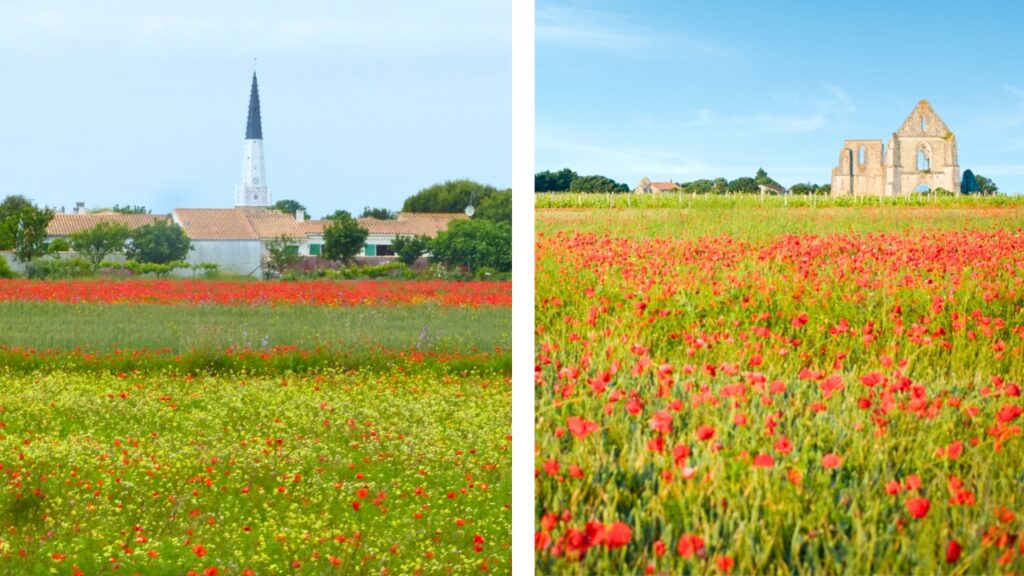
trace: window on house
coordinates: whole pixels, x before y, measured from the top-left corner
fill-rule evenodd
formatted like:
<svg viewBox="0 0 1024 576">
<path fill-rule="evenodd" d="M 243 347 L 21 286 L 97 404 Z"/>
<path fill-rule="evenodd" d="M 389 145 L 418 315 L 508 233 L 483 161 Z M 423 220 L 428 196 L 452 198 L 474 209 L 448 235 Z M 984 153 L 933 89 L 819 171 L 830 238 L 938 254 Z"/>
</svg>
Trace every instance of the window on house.
<svg viewBox="0 0 1024 576">
<path fill-rule="evenodd" d="M 322 244 L 309 244 L 309 251 L 311 256 L 317 256 L 321 255 Z"/>
<path fill-rule="evenodd" d="M 922 132 L 926 131 L 926 119 L 922 116 L 920 119 L 920 124 L 921 130 Z"/>
<path fill-rule="evenodd" d="M 861 166 L 865 163 L 866 153 L 864 146 L 860 146 L 858 150 L 858 162 Z"/>
<path fill-rule="evenodd" d="M 297 245 L 287 245 L 284 249 L 286 254 L 293 255 L 297 255 L 299 252 L 299 246 Z"/>
<path fill-rule="evenodd" d="M 377 256 L 394 256 L 395 254 L 391 246 L 389 245 L 376 245 L 376 252 Z"/>
<path fill-rule="evenodd" d="M 377 254 L 376 250 L 377 246 L 373 244 L 366 244 L 364 247 L 364 256 L 376 256 Z"/>
</svg>

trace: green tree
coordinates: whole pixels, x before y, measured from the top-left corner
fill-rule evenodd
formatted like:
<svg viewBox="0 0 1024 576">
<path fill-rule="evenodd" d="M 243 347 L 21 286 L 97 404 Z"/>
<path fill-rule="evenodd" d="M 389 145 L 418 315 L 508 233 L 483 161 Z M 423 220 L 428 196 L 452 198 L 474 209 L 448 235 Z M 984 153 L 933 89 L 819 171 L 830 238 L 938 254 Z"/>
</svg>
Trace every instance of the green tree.
<svg viewBox="0 0 1024 576">
<path fill-rule="evenodd" d="M 378 208 L 364 207 L 362 214 L 358 217 L 363 218 L 368 218 L 366 217 L 375 218 L 381 220 L 393 220 L 397 218 L 397 213 L 391 211 L 385 208 Z"/>
<path fill-rule="evenodd" d="M 471 204 L 475 207 L 480 206 L 488 197 L 500 193 L 497 188 L 470 180 L 459 180 L 447 181 L 441 184 L 436 184 L 420 191 L 405 200 L 402 211 L 409 212 L 446 213 L 462 212 Z"/>
<path fill-rule="evenodd" d="M 98 268 L 100 263 L 109 255 L 124 250 L 126 242 L 130 236 L 130 229 L 124 224 L 119 222 L 103 221 L 90 228 L 71 235 L 70 240 L 71 248 L 87 259 L 91 264 L 94 271 Z"/>
<path fill-rule="evenodd" d="M 727 185 L 722 181 L 722 187 L 720 192 L 717 188 L 720 182 L 704 179 L 703 179 L 681 184 L 680 185 L 684 193 L 691 194 L 699 194 L 724 193 Z"/>
<path fill-rule="evenodd" d="M 565 192 L 569 190 L 572 183 L 579 175 L 567 167 L 557 172 L 543 171 L 535 174 L 535 192 Z"/>
<path fill-rule="evenodd" d="M 512 222 L 512 194 L 511 190 L 506 190 L 490 196 L 481 201 L 474 214 L 474 218 L 488 220 L 495 222 Z"/>
<path fill-rule="evenodd" d="M 741 177 L 729 182 L 728 188 L 731 193 L 756 193 L 758 190 L 757 184 L 754 178 L 746 177 Z"/>
<path fill-rule="evenodd" d="M 144 206 L 140 205 L 128 205 L 122 206 L 115 204 L 112 210 L 119 213 L 126 214 L 151 214 L 151 211 Z"/>
<path fill-rule="evenodd" d="M 754 178 L 755 185 L 770 185 L 782 187 L 779 183 L 773 179 L 769 177 L 765 170 L 759 168 Z"/>
<path fill-rule="evenodd" d="M 298 251 L 298 244 L 295 239 L 286 235 L 281 235 L 269 241 L 266 245 L 267 255 L 264 261 L 264 265 L 269 277 L 275 277 L 279 276 L 289 267 L 297 263 L 300 259 Z"/>
<path fill-rule="evenodd" d="M 961 193 L 966 194 L 976 194 L 981 192 L 981 188 L 975 176 L 972 171 L 969 169 L 963 173 L 961 184 Z"/>
<path fill-rule="evenodd" d="M 975 178 L 980 190 L 980 193 L 984 195 L 994 195 L 999 193 L 998 188 L 995 182 L 979 174 L 975 174 Z"/>
<path fill-rule="evenodd" d="M 304 205 L 295 200 L 289 199 L 282 199 L 273 204 L 269 209 L 280 211 L 294 216 L 298 210 L 302 210 L 304 212 L 306 220 L 310 219 L 308 211 Z"/>
<path fill-rule="evenodd" d="M 0 204 L 0 223 L 12 215 L 16 215 L 26 208 L 33 208 L 34 204 L 29 200 L 23 196 L 19 195 L 9 195 Z"/>
<path fill-rule="evenodd" d="M 88 210 L 91 214 L 107 212 L 114 212 L 124 214 L 149 214 L 152 212 L 144 206 L 138 205 L 131 205 L 121 206 L 117 204 L 110 208 L 102 207 Z"/>
<path fill-rule="evenodd" d="M 335 219 L 324 228 L 323 237 L 324 237 L 323 256 L 329 260 L 340 261 L 347 264 L 362 250 L 369 234 L 368 230 L 360 225 L 357 220 L 350 217 L 340 217 Z"/>
<path fill-rule="evenodd" d="M 447 230 L 440 233 L 430 244 L 431 260 L 449 267 L 456 266 L 465 267 L 471 272 L 484 268 L 490 268 L 500 272 L 511 272 L 512 260 L 512 232 L 510 224 L 503 222 L 493 222 L 485 220 L 457 220 L 450 223 Z"/>
<path fill-rule="evenodd" d="M 162 264 L 186 259 L 190 246 L 190 241 L 185 232 L 180 226 L 168 220 L 159 219 L 152 224 L 142 226 L 131 232 L 131 241 L 126 250 L 127 258 L 135 261 Z"/>
<path fill-rule="evenodd" d="M 599 175 L 578 176 L 572 183 L 569 188 L 569 192 L 588 193 L 628 193 L 630 190 L 627 184 L 617 182 L 610 178 Z"/>
<path fill-rule="evenodd" d="M 426 236 L 419 235 L 417 236 L 400 236 L 395 238 L 391 244 L 392 248 L 399 259 L 408 266 L 412 266 L 416 261 L 421 256 L 427 252 L 431 239 Z"/>
<path fill-rule="evenodd" d="M 36 208 L 33 203 L 23 196 L 17 195 L 9 195 L 0 204 L 0 250 L 10 250 L 14 248 L 14 243 L 13 228 L 17 226 L 17 222 L 23 210 Z"/>
<path fill-rule="evenodd" d="M 348 210 L 339 209 L 324 217 L 325 220 L 331 220 L 344 219 L 346 218 L 350 219 L 354 217 Z"/>
<path fill-rule="evenodd" d="M 22 207 L 17 212 L 8 214 L 0 223 L 0 248 L 13 250 L 17 259 L 21 262 L 27 262 L 45 253 L 45 241 L 47 237 L 47 228 L 54 215 L 54 211 L 48 208 L 40 209 L 30 203 L 27 207 L 17 202 Z"/>
<path fill-rule="evenodd" d="M 818 185 L 813 184 L 809 183 L 798 183 L 793 185 L 789 190 L 789 194 L 800 195 L 813 195 L 817 193 Z"/>
</svg>

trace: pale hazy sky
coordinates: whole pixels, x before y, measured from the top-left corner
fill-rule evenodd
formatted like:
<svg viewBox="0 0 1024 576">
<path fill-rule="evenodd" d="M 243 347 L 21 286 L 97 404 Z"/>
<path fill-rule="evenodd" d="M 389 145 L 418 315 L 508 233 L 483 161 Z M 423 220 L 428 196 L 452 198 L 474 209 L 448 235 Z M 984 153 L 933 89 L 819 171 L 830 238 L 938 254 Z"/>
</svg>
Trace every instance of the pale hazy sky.
<svg viewBox="0 0 1024 576">
<path fill-rule="evenodd" d="M 59 208 L 83 200 L 88 207 L 141 204 L 160 214 L 176 207 L 231 207 L 240 173 L 253 58 L 257 56 L 267 177 L 273 199 L 297 198 L 316 218 L 341 207 L 357 213 L 367 205 L 399 209 L 404 198 L 427 186 L 450 179 L 468 178 L 503 188 L 511 186 L 511 3 L 462 0 L 430 3 L 320 0 L 203 2 L 4 0 L 0 5 L 0 197 L 19 193 L 38 203 Z"/>
</svg>

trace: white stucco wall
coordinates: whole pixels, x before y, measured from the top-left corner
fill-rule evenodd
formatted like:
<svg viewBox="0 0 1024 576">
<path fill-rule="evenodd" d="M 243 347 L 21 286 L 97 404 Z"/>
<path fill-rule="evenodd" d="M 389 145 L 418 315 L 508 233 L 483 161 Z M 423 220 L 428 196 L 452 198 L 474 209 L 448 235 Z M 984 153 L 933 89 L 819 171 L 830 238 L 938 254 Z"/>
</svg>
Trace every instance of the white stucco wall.
<svg viewBox="0 0 1024 576">
<path fill-rule="evenodd" d="M 236 188 L 235 201 L 235 206 L 261 206 L 265 207 L 270 205 L 270 195 L 266 177 L 263 149 L 263 140 L 247 139 L 244 144 L 242 179 Z"/>
<path fill-rule="evenodd" d="M 260 266 L 263 249 L 261 242 L 254 240 L 192 240 L 193 249 L 189 251 L 187 262 L 194 264 L 202 262 L 216 263 L 220 266 L 219 271 L 228 273 L 247 275 L 251 273 L 255 277 L 262 278 L 262 270 L 255 270 Z"/>
</svg>

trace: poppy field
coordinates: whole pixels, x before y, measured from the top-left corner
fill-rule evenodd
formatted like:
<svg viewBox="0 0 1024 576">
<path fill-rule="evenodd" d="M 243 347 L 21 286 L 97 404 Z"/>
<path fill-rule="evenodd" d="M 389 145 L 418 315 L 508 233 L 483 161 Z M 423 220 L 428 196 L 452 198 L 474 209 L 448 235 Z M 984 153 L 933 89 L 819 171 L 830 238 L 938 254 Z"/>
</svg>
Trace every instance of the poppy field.
<svg viewBox="0 0 1024 576">
<path fill-rule="evenodd" d="M 958 205 L 949 210 L 924 207 L 789 209 L 751 207 L 706 215 L 721 222 L 722 233 L 701 224 L 700 210 L 538 210 L 536 247 L 536 569 L 543 574 L 636 573 L 909 573 L 998 574 L 1024 571 L 1024 451 L 1022 443 L 1024 363 L 1024 217 L 1020 206 Z"/>
<path fill-rule="evenodd" d="M 0 281 L 0 410 L 0 574 L 429 574 L 508 573 L 511 569 L 510 284 L 461 283 L 337 282 L 283 283 L 170 281 L 166 284 L 133 280 L 114 282 L 33 283 Z"/>
</svg>

